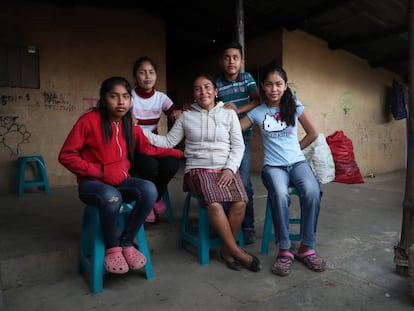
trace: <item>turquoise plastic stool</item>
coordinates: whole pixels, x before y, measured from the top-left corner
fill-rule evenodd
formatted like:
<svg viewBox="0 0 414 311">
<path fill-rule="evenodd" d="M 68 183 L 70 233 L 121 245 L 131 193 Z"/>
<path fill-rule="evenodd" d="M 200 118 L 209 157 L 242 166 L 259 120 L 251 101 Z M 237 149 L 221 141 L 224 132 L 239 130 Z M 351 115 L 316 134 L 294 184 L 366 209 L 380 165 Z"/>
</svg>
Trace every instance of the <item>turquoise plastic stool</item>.
<svg viewBox="0 0 414 311">
<path fill-rule="evenodd" d="M 209 252 L 211 248 L 223 245 L 223 240 L 210 230 L 207 209 L 202 207 L 199 196 L 192 192 L 188 192 L 184 203 L 181 227 L 180 248 L 183 248 L 186 242 L 194 246 L 198 249 L 198 253 L 199 263 L 202 265 L 208 265 L 210 256 Z M 189 215 L 192 199 L 197 200 L 198 216 L 198 224 L 195 226 L 190 226 Z M 236 240 L 242 248 L 244 246 L 244 242 L 242 230 L 239 230 Z"/>
<path fill-rule="evenodd" d="M 169 195 L 168 189 L 168 187 L 164 193 L 162 198 L 166 205 L 166 209 L 167 219 L 169 224 L 173 224 L 174 223 L 174 219 L 172 207 L 171 202 Z"/>
<path fill-rule="evenodd" d="M 266 212 L 264 225 L 262 242 L 261 249 L 261 254 L 268 254 L 269 242 L 271 241 L 275 241 L 276 237 L 273 228 L 273 224 L 271 210 L 271 205 L 269 196 L 268 195 L 266 206 Z M 298 196 L 300 201 L 300 194 L 297 188 L 291 185 L 288 189 L 289 194 Z M 292 241 L 300 241 L 301 237 L 299 232 L 295 234 L 291 233 L 289 236 Z M 289 221 L 290 224 L 301 224 L 301 218 L 290 218 Z"/>
<path fill-rule="evenodd" d="M 104 267 L 104 261 L 105 249 L 102 230 L 100 225 L 99 216 L 99 209 L 93 206 L 87 205 L 84 210 L 84 215 L 81 236 L 79 272 L 87 271 L 89 274 L 89 283 L 90 289 L 93 294 L 101 293 L 103 289 L 103 277 L 107 272 Z M 142 225 L 136 236 L 138 244 L 138 248 L 145 256 L 147 260 L 145 267 L 146 277 L 149 280 L 154 277 L 151 259 L 146 237 L 144 226 Z M 121 231 L 122 231 L 128 216 L 133 207 L 135 202 L 125 203 L 121 206 L 118 222 Z"/>
<path fill-rule="evenodd" d="M 24 193 L 24 188 L 34 187 L 38 187 L 43 189 L 46 193 L 50 193 L 50 188 L 46 169 L 43 157 L 41 156 L 27 156 L 23 157 L 19 157 L 17 160 L 16 179 L 17 193 L 18 197 L 22 197 Z M 35 173 L 35 179 L 31 180 L 25 180 L 26 165 L 33 164 L 36 170 Z"/>
</svg>

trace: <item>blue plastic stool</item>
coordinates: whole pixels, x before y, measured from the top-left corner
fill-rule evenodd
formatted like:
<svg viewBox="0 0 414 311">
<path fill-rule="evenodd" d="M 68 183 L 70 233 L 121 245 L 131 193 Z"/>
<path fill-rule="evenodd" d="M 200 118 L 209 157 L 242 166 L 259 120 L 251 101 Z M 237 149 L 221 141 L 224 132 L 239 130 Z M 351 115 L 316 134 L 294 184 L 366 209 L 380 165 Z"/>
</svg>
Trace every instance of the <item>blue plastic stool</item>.
<svg viewBox="0 0 414 311">
<path fill-rule="evenodd" d="M 181 227 L 180 248 L 184 247 L 185 242 L 187 242 L 194 246 L 198 249 L 198 253 L 199 263 L 202 265 L 208 265 L 210 256 L 209 252 L 211 248 L 223 245 L 223 240 L 213 232 L 213 236 L 211 236 L 212 231 L 210 229 L 207 210 L 202 207 L 199 196 L 192 192 L 188 192 L 184 203 L 183 210 Z M 198 216 L 198 225 L 194 226 L 190 226 L 189 215 L 191 205 L 191 201 L 193 198 L 197 200 Z M 236 240 L 241 247 L 244 247 L 244 241 L 242 231 L 241 229 L 237 235 Z"/>
<path fill-rule="evenodd" d="M 80 273 L 85 270 L 89 273 L 89 281 L 90 289 L 93 294 L 101 293 L 103 289 L 103 277 L 107 272 L 104 267 L 104 263 L 105 249 L 102 230 L 100 225 L 99 216 L 99 209 L 93 206 L 87 205 L 84 210 L 84 215 L 81 236 L 79 271 Z M 151 259 L 145 233 L 144 226 L 142 225 L 136 236 L 138 243 L 138 248 L 145 256 L 147 260 L 145 267 L 146 277 L 149 280 L 154 277 Z M 119 214 L 118 223 L 121 231 L 122 231 L 130 211 L 131 211 L 135 202 L 125 203 L 121 206 Z"/>
<path fill-rule="evenodd" d="M 168 188 L 167 188 L 162 197 L 163 201 L 165 202 L 166 206 L 167 219 L 169 224 L 173 224 L 174 223 L 174 219 L 172 207 L 171 202 L 169 195 Z"/>
<path fill-rule="evenodd" d="M 273 224 L 271 210 L 271 205 L 269 196 L 268 195 L 266 206 L 266 212 L 264 225 L 262 242 L 261 249 L 261 254 L 268 254 L 269 242 L 271 241 L 275 241 L 276 237 L 273 228 Z M 300 194 L 297 188 L 291 185 L 288 189 L 289 194 L 298 196 L 300 201 Z M 291 233 L 289 236 L 292 241 L 300 241 L 301 237 L 300 233 L 295 234 Z M 289 218 L 289 224 L 301 224 L 301 218 Z"/>
<path fill-rule="evenodd" d="M 23 157 L 19 157 L 17 160 L 16 179 L 17 193 L 18 197 L 22 197 L 24 193 L 24 188 L 34 187 L 38 187 L 43 189 L 46 193 L 50 193 L 50 188 L 46 169 L 43 157 L 41 156 L 27 156 Z M 31 180 L 25 180 L 26 164 L 34 163 L 36 171 L 35 172 L 35 179 Z"/>
</svg>

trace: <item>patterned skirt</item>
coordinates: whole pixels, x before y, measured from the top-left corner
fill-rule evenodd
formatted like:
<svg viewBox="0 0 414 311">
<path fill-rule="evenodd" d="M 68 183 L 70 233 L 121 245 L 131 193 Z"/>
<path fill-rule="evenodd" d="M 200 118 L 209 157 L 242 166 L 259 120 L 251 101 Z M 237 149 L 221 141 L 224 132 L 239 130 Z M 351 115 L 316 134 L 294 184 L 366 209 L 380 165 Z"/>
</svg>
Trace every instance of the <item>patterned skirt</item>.
<svg viewBox="0 0 414 311">
<path fill-rule="evenodd" d="M 217 183 L 221 174 L 221 170 L 199 168 L 201 169 L 193 169 L 184 175 L 184 183 L 183 187 L 185 192 L 190 191 L 196 194 L 200 197 L 202 205 L 205 207 L 213 203 L 217 202 L 221 203 L 226 202 L 237 202 L 239 201 L 248 202 L 248 198 L 239 172 L 234 175 L 233 181 L 228 187 L 218 187 Z"/>
</svg>

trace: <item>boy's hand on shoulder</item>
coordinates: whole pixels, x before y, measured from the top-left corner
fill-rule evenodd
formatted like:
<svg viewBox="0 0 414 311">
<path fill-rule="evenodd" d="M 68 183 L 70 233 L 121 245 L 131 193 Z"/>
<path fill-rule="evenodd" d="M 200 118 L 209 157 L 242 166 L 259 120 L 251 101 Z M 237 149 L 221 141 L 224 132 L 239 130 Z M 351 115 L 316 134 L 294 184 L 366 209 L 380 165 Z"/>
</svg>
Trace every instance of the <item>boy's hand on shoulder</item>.
<svg viewBox="0 0 414 311">
<path fill-rule="evenodd" d="M 174 110 L 171 114 L 170 116 L 173 121 L 177 120 L 181 114 L 182 111 L 180 110 Z"/>
<path fill-rule="evenodd" d="M 181 110 L 182 112 L 187 111 L 191 111 L 193 109 L 191 105 L 192 104 L 187 103 L 185 104 L 184 104 Z"/>
<path fill-rule="evenodd" d="M 235 104 L 231 102 L 228 102 L 224 104 L 224 108 L 228 109 L 232 109 L 233 110 L 237 113 L 238 113 L 237 108 Z"/>
</svg>

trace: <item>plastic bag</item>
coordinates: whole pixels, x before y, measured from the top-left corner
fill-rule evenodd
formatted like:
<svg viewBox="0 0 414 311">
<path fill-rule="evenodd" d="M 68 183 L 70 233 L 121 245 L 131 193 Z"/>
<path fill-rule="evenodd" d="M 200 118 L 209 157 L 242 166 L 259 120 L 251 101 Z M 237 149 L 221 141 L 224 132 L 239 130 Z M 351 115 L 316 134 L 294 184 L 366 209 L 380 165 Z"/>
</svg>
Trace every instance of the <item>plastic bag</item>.
<svg viewBox="0 0 414 311">
<path fill-rule="evenodd" d="M 335 166 L 333 158 L 330 147 L 327 143 L 325 136 L 323 134 L 319 134 L 317 138 L 308 146 L 302 150 L 314 173 L 319 182 L 323 184 L 328 183 L 334 180 L 335 176 Z"/>
<path fill-rule="evenodd" d="M 364 183 L 358 166 L 355 161 L 353 150 L 353 145 L 351 140 L 344 135 L 343 131 L 340 130 L 327 137 L 327 142 L 331 150 L 335 165 L 335 177 L 334 182 L 338 182 L 350 184 L 360 183 Z"/>
</svg>

